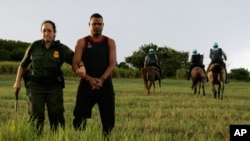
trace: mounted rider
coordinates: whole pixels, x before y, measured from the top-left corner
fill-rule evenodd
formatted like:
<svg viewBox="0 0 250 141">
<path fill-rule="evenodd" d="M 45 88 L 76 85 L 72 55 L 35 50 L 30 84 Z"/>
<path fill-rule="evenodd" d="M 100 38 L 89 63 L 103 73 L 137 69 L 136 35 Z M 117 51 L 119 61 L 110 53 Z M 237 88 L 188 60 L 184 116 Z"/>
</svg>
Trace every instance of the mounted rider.
<svg viewBox="0 0 250 141">
<path fill-rule="evenodd" d="M 145 57 L 144 65 L 144 69 L 145 68 L 149 66 L 153 66 L 156 67 L 159 71 L 161 78 L 163 78 L 163 77 L 160 65 L 159 64 L 157 55 L 155 53 L 153 48 L 150 48 L 149 51 L 148 55 Z"/>
<path fill-rule="evenodd" d="M 208 69 L 210 68 L 211 64 L 218 63 L 224 67 L 225 69 L 226 76 L 226 80 L 225 83 L 229 83 L 228 79 L 227 78 L 227 72 L 226 65 L 223 60 L 227 61 L 227 56 L 224 51 L 220 48 L 219 49 L 218 44 L 216 41 L 213 46 L 214 47 L 210 49 L 210 53 L 209 58 L 210 56 L 211 61 L 209 65 Z"/>
<path fill-rule="evenodd" d="M 206 74 L 206 72 L 204 68 L 205 68 L 205 65 L 203 63 L 203 54 L 197 53 L 197 50 L 195 49 L 194 48 L 193 53 L 190 59 L 190 63 L 188 75 L 187 80 L 190 80 L 191 72 L 194 67 L 198 67 L 202 68 L 205 74 Z"/>
</svg>

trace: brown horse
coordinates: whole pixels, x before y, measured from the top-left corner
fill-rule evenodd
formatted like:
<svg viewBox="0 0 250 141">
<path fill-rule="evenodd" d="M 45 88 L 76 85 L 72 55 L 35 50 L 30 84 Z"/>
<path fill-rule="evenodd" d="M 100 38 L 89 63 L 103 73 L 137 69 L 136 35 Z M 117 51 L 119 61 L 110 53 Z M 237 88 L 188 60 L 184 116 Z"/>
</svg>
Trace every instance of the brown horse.
<svg viewBox="0 0 250 141">
<path fill-rule="evenodd" d="M 220 63 L 213 63 L 215 64 L 211 64 L 209 68 L 208 67 L 207 76 L 209 81 L 212 89 L 213 95 L 214 93 L 214 96 L 215 100 L 217 97 L 217 92 L 218 94 L 218 99 L 223 100 L 224 89 L 225 85 L 226 73 L 225 68 L 224 66 L 219 64 Z M 215 85 L 218 85 L 218 89 L 216 89 Z"/>
<path fill-rule="evenodd" d="M 161 79 L 159 71 L 156 67 L 152 66 L 148 66 L 147 68 L 143 68 L 142 71 L 142 76 L 144 84 L 144 92 L 148 91 L 147 92 L 148 96 L 150 93 L 150 89 L 153 84 L 154 90 L 154 94 L 155 92 L 155 85 L 154 81 L 157 81 L 158 79 L 159 85 L 160 90 L 161 88 Z"/>
<path fill-rule="evenodd" d="M 192 86 L 193 91 L 194 89 L 194 96 L 197 92 L 197 87 L 198 89 L 198 94 L 200 94 L 200 90 L 202 87 L 203 95 L 204 97 L 205 95 L 205 88 L 204 90 L 206 79 L 206 74 L 203 70 L 202 68 L 198 67 L 194 67 L 191 72 Z"/>
</svg>

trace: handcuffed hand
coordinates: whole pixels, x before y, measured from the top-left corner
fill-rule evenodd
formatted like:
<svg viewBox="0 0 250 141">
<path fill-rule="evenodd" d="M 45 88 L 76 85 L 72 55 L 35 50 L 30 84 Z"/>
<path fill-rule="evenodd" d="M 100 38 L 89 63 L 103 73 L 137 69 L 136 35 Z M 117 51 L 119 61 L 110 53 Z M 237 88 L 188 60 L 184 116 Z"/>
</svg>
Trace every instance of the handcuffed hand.
<svg viewBox="0 0 250 141">
<path fill-rule="evenodd" d="M 89 81 L 90 84 L 92 88 L 92 90 L 98 90 L 102 87 L 103 83 L 103 80 L 99 78 L 91 78 Z"/>
<path fill-rule="evenodd" d="M 79 67 L 76 71 L 76 73 L 80 78 L 84 78 L 84 77 L 86 74 L 86 70 L 84 66 Z"/>
</svg>

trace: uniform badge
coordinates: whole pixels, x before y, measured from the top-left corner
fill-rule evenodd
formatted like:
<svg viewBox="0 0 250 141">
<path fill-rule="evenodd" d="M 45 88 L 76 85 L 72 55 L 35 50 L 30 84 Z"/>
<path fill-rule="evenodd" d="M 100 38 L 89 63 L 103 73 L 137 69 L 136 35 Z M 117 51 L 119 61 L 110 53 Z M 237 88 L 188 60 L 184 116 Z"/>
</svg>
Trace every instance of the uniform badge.
<svg viewBox="0 0 250 141">
<path fill-rule="evenodd" d="M 59 52 L 58 51 L 54 51 L 53 56 L 54 58 L 58 59 L 59 57 Z"/>
</svg>

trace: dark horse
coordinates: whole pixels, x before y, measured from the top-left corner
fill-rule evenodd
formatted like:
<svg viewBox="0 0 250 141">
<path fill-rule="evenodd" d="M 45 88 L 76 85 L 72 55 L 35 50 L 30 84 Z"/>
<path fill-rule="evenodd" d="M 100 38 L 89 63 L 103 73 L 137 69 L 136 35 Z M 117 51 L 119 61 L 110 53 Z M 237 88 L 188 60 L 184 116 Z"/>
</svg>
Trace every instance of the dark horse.
<svg viewBox="0 0 250 141">
<path fill-rule="evenodd" d="M 217 92 L 218 94 L 218 99 L 223 100 L 224 89 L 225 85 L 226 73 L 224 66 L 219 64 L 220 63 L 213 63 L 215 64 L 211 64 L 209 68 L 208 67 L 207 76 L 209 81 L 212 89 L 213 95 L 214 93 L 214 98 L 217 98 Z M 216 91 L 215 85 L 218 85 L 218 89 Z"/>
<path fill-rule="evenodd" d="M 197 92 L 197 87 L 198 89 L 198 94 L 200 94 L 200 90 L 202 87 L 203 95 L 204 97 L 205 95 L 205 88 L 204 90 L 206 79 L 206 74 L 203 70 L 202 68 L 198 67 L 194 67 L 191 72 L 192 86 L 193 91 L 194 89 L 194 96 Z"/>
<path fill-rule="evenodd" d="M 159 87 L 161 90 L 161 79 L 159 71 L 156 67 L 152 66 L 148 66 L 147 68 L 143 68 L 142 71 L 142 76 L 144 84 L 144 92 L 148 91 L 147 92 L 149 96 L 150 92 L 150 89 L 153 84 L 154 90 L 154 94 L 155 92 L 155 85 L 154 81 L 157 81 L 158 79 L 159 83 Z"/>
</svg>

